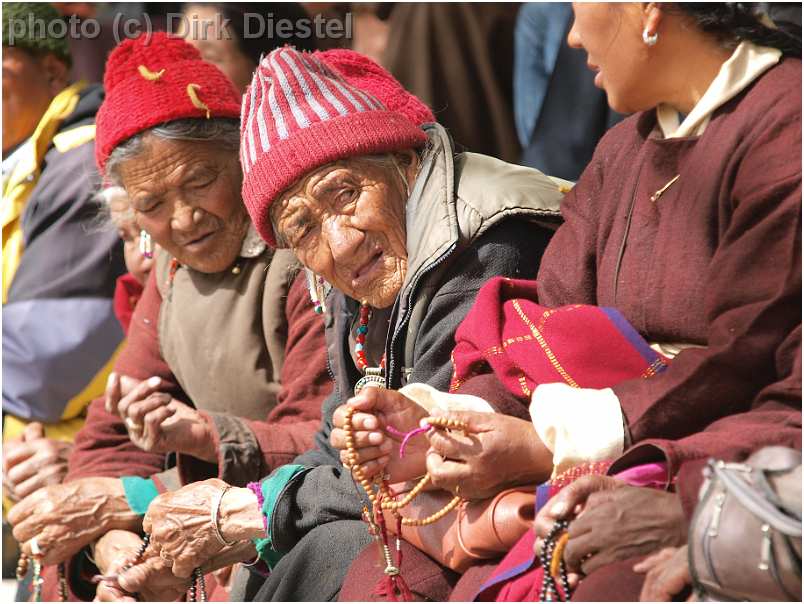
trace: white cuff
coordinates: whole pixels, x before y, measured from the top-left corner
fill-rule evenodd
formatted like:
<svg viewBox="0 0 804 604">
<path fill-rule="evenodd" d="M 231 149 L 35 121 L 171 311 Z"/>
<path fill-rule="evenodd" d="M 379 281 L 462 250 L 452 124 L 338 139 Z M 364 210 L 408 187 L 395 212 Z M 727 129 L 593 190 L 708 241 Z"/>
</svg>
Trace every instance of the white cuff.
<svg viewBox="0 0 804 604">
<path fill-rule="evenodd" d="M 399 392 L 412 400 L 425 409 L 428 413 L 437 408 L 443 411 L 462 411 L 495 412 L 489 403 L 482 399 L 472 395 L 454 394 L 440 391 L 427 384 L 421 383 L 412 383 L 401 388 Z"/>
<path fill-rule="evenodd" d="M 545 446 L 553 453 L 554 477 L 580 463 L 613 459 L 622 453 L 624 445 L 624 429 L 622 412 L 618 398 L 610 388 L 598 390 L 573 388 L 564 382 L 538 385 L 532 396 L 530 408 L 531 419 L 538 434 Z"/>
</svg>

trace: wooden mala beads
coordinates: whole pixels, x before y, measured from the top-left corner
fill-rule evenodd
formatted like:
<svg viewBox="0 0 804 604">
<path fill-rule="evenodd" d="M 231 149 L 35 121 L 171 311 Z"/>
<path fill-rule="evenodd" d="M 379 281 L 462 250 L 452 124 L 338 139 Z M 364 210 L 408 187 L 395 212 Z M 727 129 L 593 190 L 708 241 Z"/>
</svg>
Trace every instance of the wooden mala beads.
<svg viewBox="0 0 804 604">
<path fill-rule="evenodd" d="M 359 466 L 357 454 L 355 449 L 354 430 L 352 419 L 356 410 L 350 407 L 346 410 L 344 430 L 346 443 L 347 459 L 353 476 L 364 490 L 372 505 L 377 506 L 377 495 L 373 487 L 373 483 L 366 477 Z M 385 483 L 380 483 L 379 487 L 380 499 L 380 508 L 390 511 L 399 516 L 399 510 L 411 503 L 416 498 L 431 480 L 428 472 L 401 500 L 396 501 Z M 444 508 L 425 518 L 419 519 L 401 517 L 402 524 L 406 526 L 425 526 L 438 521 L 458 506 L 463 499 L 456 495 Z M 449 418 L 439 417 L 430 419 L 429 426 L 437 428 L 466 431 L 468 428 L 465 423 Z"/>
</svg>

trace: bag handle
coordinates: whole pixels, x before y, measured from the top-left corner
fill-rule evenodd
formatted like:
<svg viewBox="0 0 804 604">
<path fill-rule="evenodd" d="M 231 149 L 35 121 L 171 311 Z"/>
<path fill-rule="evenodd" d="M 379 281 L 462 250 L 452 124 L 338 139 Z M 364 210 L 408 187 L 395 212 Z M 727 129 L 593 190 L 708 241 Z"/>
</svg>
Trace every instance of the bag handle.
<svg viewBox="0 0 804 604">
<path fill-rule="evenodd" d="M 802 526 L 800 521 L 796 521 L 780 511 L 741 479 L 736 477 L 736 470 L 728 468 L 726 464 L 720 461 L 710 460 L 708 464 L 727 490 L 735 496 L 742 505 L 761 520 L 787 536 L 800 538 L 802 534 Z M 756 468 L 750 468 L 752 472 L 761 471 Z"/>
</svg>

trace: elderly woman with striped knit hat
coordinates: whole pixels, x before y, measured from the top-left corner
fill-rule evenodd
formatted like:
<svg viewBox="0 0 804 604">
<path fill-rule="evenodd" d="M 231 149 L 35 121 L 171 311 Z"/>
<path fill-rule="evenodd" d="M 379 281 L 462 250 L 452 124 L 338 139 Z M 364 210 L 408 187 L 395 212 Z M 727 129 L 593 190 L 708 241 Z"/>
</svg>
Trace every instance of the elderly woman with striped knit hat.
<svg viewBox="0 0 804 604">
<path fill-rule="evenodd" d="M 343 407 L 356 393 L 383 390 L 384 419 L 408 430 L 439 400 L 449 384 L 454 333 L 484 282 L 494 276 L 533 276 L 558 216 L 562 184 L 536 171 L 455 149 L 448 133 L 435 122 L 421 127 L 383 99 L 396 98 L 386 91 L 367 92 L 358 82 L 372 69 L 364 61 L 344 62 L 335 71 L 315 56 L 286 48 L 273 51 L 261 61 L 242 105 L 240 158 L 243 170 L 243 197 L 255 228 L 270 246 L 291 249 L 308 271 L 312 296 L 326 316 L 329 362 L 337 388 L 324 404 L 324 421 L 313 449 L 249 488 L 218 490 L 192 485 L 153 501 L 143 525 L 151 534 L 151 553 L 172 560 L 174 572 L 185 575 L 221 550 L 223 542 L 254 539 L 261 557 L 273 568 L 255 599 L 296 601 L 336 599 L 349 563 L 372 538 L 363 522 L 364 496 L 341 461 Z M 358 414 L 354 419 L 361 467 L 368 476 L 386 464 L 394 444 L 371 416 Z M 216 524 L 199 522 L 216 507 Z M 175 526 L 194 526 L 181 538 Z"/>
</svg>

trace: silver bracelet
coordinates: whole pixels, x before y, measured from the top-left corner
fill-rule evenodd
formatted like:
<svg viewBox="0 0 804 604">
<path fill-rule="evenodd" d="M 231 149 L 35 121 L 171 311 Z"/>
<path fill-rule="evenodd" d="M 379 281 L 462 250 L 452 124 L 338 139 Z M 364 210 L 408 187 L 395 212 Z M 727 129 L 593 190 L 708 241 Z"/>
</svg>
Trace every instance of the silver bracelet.
<svg viewBox="0 0 804 604">
<path fill-rule="evenodd" d="M 238 542 L 236 541 L 226 542 L 219 528 L 218 521 L 219 508 L 223 497 L 232 486 L 227 486 L 223 488 L 212 502 L 211 511 L 211 522 L 215 535 L 222 546 L 231 546 Z"/>
</svg>

